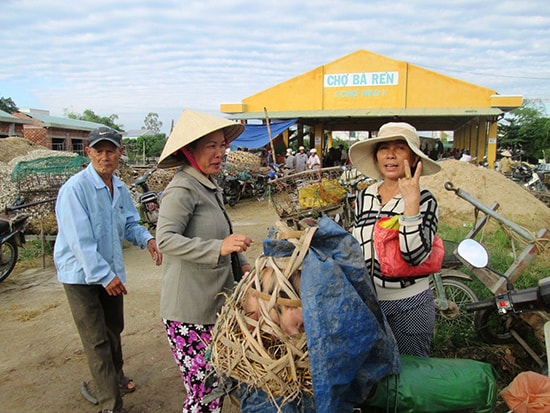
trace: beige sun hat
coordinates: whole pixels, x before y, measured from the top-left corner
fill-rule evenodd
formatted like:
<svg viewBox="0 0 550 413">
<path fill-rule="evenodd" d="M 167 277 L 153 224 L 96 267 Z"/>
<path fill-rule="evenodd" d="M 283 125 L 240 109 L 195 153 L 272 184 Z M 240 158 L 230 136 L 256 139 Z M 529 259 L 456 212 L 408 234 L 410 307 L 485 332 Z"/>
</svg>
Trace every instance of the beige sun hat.
<svg viewBox="0 0 550 413">
<path fill-rule="evenodd" d="M 441 167 L 420 150 L 420 138 L 415 128 L 408 123 L 400 122 L 390 122 L 383 125 L 379 130 L 377 137 L 364 140 L 356 143 L 351 146 L 349 150 L 349 158 L 354 167 L 366 176 L 371 178 L 382 179 L 383 176 L 377 165 L 374 152 L 377 144 L 381 142 L 397 140 L 400 139 L 405 140 L 412 151 L 422 159 L 422 176 L 435 174 L 440 171 Z"/>
<path fill-rule="evenodd" d="M 180 149 L 210 133 L 221 129 L 228 143 L 237 138 L 245 129 L 244 125 L 221 117 L 205 113 L 189 110 L 184 110 L 179 118 L 166 143 L 162 152 L 157 166 L 160 168 L 169 168 L 179 166 L 184 162 L 176 154 Z"/>
</svg>

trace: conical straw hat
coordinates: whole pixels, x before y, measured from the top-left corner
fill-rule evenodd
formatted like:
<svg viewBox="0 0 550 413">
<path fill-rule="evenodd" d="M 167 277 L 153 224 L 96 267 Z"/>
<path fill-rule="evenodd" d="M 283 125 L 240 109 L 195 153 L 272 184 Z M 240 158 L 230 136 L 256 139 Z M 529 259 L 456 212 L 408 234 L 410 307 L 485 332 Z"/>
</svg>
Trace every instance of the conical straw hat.
<svg viewBox="0 0 550 413">
<path fill-rule="evenodd" d="M 171 133 L 166 143 L 162 152 L 157 166 L 161 168 L 169 168 L 181 165 L 182 161 L 177 158 L 174 154 L 183 147 L 191 143 L 212 132 L 222 129 L 225 137 L 228 143 L 237 138 L 244 130 L 244 125 L 224 118 L 219 116 L 188 110 L 184 110 Z"/>
</svg>

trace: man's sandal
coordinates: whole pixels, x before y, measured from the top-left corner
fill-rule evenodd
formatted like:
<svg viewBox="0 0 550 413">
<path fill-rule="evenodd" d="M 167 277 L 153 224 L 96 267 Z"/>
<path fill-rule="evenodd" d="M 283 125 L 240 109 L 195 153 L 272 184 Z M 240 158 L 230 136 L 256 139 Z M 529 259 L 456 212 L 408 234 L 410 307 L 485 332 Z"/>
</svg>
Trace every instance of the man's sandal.
<svg viewBox="0 0 550 413">
<path fill-rule="evenodd" d="M 120 380 L 119 383 L 119 387 L 121 395 L 123 395 L 134 392 L 136 389 L 136 387 L 133 380 L 127 376 L 123 376 Z"/>
</svg>

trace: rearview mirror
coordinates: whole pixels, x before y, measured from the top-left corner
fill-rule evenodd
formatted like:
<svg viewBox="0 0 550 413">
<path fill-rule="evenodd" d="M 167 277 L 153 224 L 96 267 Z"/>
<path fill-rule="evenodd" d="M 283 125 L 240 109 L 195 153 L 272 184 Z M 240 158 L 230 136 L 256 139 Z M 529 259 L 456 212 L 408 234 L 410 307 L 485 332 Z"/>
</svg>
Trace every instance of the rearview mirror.
<svg viewBox="0 0 550 413">
<path fill-rule="evenodd" d="M 471 239 L 465 239 L 459 243 L 457 250 L 458 255 L 471 265 L 476 268 L 485 268 L 488 264 L 488 254 L 486 250 L 480 243 L 475 240 Z"/>
</svg>

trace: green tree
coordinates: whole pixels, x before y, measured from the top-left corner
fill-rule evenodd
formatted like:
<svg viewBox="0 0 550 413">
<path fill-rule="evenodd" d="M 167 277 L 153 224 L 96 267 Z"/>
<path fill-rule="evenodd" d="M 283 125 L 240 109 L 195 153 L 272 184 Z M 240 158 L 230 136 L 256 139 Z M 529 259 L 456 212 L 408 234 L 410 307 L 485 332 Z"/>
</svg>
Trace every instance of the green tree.
<svg viewBox="0 0 550 413">
<path fill-rule="evenodd" d="M 115 120 L 118 120 L 118 115 L 114 114 L 104 117 L 95 114 L 93 110 L 89 109 L 84 110 L 82 114 L 71 112 L 65 109 L 65 116 L 71 119 L 76 119 L 83 120 L 91 122 L 99 123 L 117 130 L 122 131 L 124 126 L 121 124 L 117 124 Z"/>
<path fill-rule="evenodd" d="M 535 163 L 541 158 L 550 153 L 550 119 L 546 115 L 545 107 L 543 103 L 540 99 L 526 99 L 523 105 L 507 114 L 500 122 L 498 126 L 498 135 L 500 148 L 505 149 L 511 149 L 520 152 L 523 160 Z"/>
<path fill-rule="evenodd" d="M 4 97 L 0 97 L 0 110 L 2 110 L 6 112 L 11 114 L 18 111 L 19 109 L 14 102 L 10 97 L 6 98 Z"/>
<path fill-rule="evenodd" d="M 133 162 L 143 162 L 144 157 L 147 159 L 159 157 L 166 143 L 166 136 L 163 132 L 152 136 L 144 135 L 134 139 L 125 138 L 123 142 L 130 160 Z"/>
<path fill-rule="evenodd" d="M 144 125 L 142 128 L 150 131 L 155 135 L 160 133 L 160 130 L 163 124 L 159 119 L 158 114 L 156 113 L 151 112 L 145 117 L 144 121 Z"/>
</svg>

